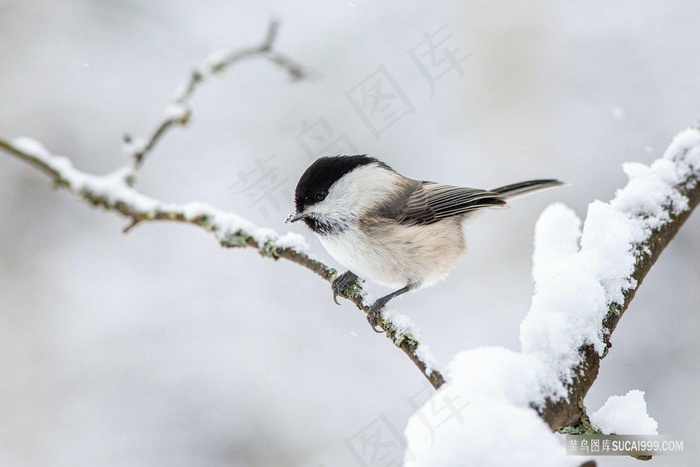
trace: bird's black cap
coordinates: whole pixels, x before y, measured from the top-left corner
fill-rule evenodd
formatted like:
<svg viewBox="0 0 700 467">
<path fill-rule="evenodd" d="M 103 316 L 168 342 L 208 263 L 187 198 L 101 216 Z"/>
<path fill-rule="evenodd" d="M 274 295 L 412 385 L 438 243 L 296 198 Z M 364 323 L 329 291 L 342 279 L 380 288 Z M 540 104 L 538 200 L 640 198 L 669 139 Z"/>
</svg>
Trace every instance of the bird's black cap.
<svg viewBox="0 0 700 467">
<path fill-rule="evenodd" d="M 322 157 L 313 162 L 307 169 L 301 177 L 296 187 L 295 194 L 295 205 L 297 214 L 303 212 L 307 207 L 319 202 L 316 195 L 327 194 L 331 186 L 346 174 L 361 166 L 377 163 L 385 168 L 390 169 L 387 165 L 374 158 L 364 155 L 342 156 L 332 156 Z"/>
</svg>

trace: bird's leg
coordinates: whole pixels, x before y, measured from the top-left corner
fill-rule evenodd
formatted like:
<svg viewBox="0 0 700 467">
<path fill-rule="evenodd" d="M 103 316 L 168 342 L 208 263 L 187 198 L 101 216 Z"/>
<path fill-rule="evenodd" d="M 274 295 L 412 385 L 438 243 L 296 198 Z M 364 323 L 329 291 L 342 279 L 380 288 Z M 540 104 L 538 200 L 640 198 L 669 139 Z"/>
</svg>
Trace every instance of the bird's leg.
<svg viewBox="0 0 700 467">
<path fill-rule="evenodd" d="M 380 315 L 381 311 L 390 300 L 411 290 L 412 288 L 410 284 L 406 286 L 378 299 L 372 304 L 367 312 L 367 319 L 375 332 L 382 333 L 382 329 L 377 327 L 377 319 Z"/>
<path fill-rule="evenodd" d="M 338 296 L 343 296 L 343 291 L 345 287 L 354 282 L 358 280 L 358 276 L 350 271 L 346 271 L 346 272 L 335 278 L 332 283 L 333 299 L 337 305 L 341 305 L 340 304 L 337 299 Z"/>
</svg>

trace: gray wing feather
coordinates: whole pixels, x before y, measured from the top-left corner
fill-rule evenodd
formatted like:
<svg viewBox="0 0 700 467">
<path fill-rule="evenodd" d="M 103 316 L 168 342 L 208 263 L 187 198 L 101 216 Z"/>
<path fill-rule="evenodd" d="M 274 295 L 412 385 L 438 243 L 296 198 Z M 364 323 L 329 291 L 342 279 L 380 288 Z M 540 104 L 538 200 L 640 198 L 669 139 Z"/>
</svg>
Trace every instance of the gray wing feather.
<svg viewBox="0 0 700 467">
<path fill-rule="evenodd" d="M 445 218 L 469 213 L 486 208 L 506 205 L 505 200 L 497 193 L 485 190 L 445 185 L 433 182 L 421 182 L 406 199 L 404 204 L 396 219 L 401 224 L 430 224 Z"/>
</svg>

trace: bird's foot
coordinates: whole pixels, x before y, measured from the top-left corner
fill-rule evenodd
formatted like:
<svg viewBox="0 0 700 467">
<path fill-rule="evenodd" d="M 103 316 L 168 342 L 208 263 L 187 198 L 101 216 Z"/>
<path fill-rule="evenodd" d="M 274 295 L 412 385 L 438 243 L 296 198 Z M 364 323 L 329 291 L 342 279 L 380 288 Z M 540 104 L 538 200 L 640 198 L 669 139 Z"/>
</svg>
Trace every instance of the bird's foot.
<svg viewBox="0 0 700 467">
<path fill-rule="evenodd" d="M 331 285 L 333 293 L 333 299 L 336 304 L 340 305 L 337 299 L 338 296 L 344 296 L 343 293 L 344 289 L 349 285 L 358 280 L 358 276 L 350 271 L 346 271 L 346 272 L 342 274 L 334 279 Z"/>
<path fill-rule="evenodd" d="M 372 304 L 367 312 L 367 320 L 372 328 L 376 333 L 383 333 L 385 330 L 378 325 L 378 320 L 381 316 L 381 312 L 388 301 L 387 297 L 381 297 Z"/>
<path fill-rule="evenodd" d="M 378 319 L 380 318 L 382 310 L 387 303 L 394 298 L 407 292 L 416 287 L 416 284 L 410 284 L 376 300 L 369 308 L 367 312 L 367 319 L 375 332 L 380 333 L 385 331 L 378 324 Z"/>
</svg>

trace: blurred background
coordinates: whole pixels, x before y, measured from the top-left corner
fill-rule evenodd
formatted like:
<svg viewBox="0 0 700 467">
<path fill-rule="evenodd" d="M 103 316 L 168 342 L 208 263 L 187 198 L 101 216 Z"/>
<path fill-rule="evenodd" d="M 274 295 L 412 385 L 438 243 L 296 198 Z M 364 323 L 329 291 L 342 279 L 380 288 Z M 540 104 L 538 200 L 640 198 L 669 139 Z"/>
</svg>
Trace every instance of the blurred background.
<svg viewBox="0 0 700 467">
<path fill-rule="evenodd" d="M 137 185 L 141 191 L 169 202 L 203 201 L 240 214 L 261 225 L 304 233 L 316 255 L 335 264 L 303 226 L 284 226 L 297 178 L 316 156 L 346 152 L 375 155 L 409 177 L 487 188 L 532 178 L 557 177 L 572 185 L 519 201 L 510 210 L 485 213 L 470 229 L 470 253 L 447 281 L 392 303 L 415 320 L 435 356 L 445 365 L 457 351 L 486 345 L 519 349 L 519 326 L 530 305 L 532 237 L 536 217 L 550 202 L 563 201 L 583 216 L 593 199 L 609 200 L 626 181 L 620 166 L 624 161 L 650 162 L 661 155 L 675 134 L 696 122 L 700 112 L 700 5 L 693 1 L 545 2 L 450 1 L 439 5 L 398 2 L 168 1 L 0 0 L 0 135 L 32 136 L 85 171 L 104 174 L 126 162 L 120 146 L 123 133 L 144 137 L 156 126 L 179 83 L 213 50 L 259 43 L 272 16 L 283 20 L 276 48 L 306 66 L 312 76 L 298 84 L 265 60 L 245 62 L 202 87 L 191 103 L 195 114 L 188 128 L 173 131 L 147 160 Z M 371 331 L 363 315 L 348 302 L 334 306 L 329 285 L 294 264 L 261 259 L 254 250 L 225 250 L 198 228 L 167 223 L 143 225 L 123 236 L 124 219 L 89 207 L 66 192 L 52 190 L 44 176 L 4 153 L 0 157 L 0 466 L 357 466 L 357 437 L 378 420 L 398 435 L 387 441 L 400 445 L 407 418 L 428 395 L 423 377 L 402 353 Z M 585 404 L 596 411 L 608 397 L 642 389 L 660 432 L 684 440 L 684 453 L 656 457 L 650 465 L 697 465 L 700 418 L 700 214 L 695 214 L 661 257 L 614 334 L 613 347 Z M 601 466 L 640 465 L 631 458 L 600 458 Z"/>
</svg>

